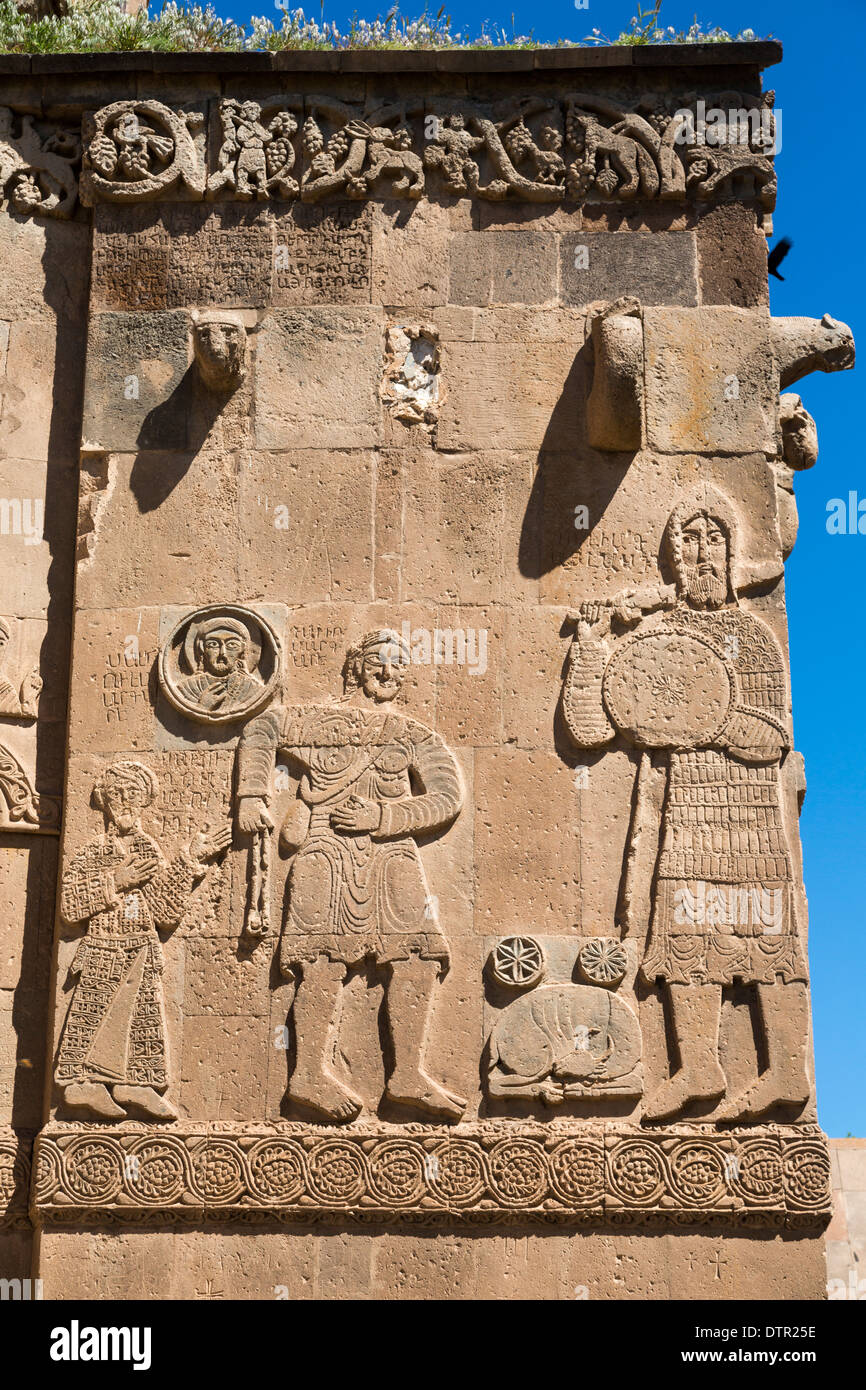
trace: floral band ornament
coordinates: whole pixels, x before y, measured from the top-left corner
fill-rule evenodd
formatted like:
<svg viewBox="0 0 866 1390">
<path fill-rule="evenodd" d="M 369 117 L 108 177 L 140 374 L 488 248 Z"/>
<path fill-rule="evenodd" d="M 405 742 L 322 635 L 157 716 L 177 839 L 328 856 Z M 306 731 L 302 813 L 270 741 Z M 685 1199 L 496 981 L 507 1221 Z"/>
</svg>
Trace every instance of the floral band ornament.
<svg viewBox="0 0 866 1390">
<path fill-rule="evenodd" d="M 282 1122 L 271 1126 L 189 1125 L 155 1133 L 150 1127 L 123 1125 L 110 1130 L 71 1124 L 56 1125 L 35 1139 L 33 1204 L 36 1220 L 87 1221 L 201 1218 L 202 1213 L 298 1221 L 407 1218 L 415 1224 L 456 1216 L 475 1221 L 538 1220 L 559 1223 L 620 1223 L 792 1227 L 821 1227 L 831 1215 L 827 1140 L 815 1129 L 776 1126 L 713 1135 L 696 1126 L 678 1126 L 675 1133 L 649 1133 L 631 1125 L 514 1127 L 510 1122 L 488 1121 L 444 1133 L 439 1126 L 419 1126 L 409 1135 L 397 1127 L 357 1132 Z"/>
<path fill-rule="evenodd" d="M 402 101 L 367 110 L 324 95 L 277 94 L 259 101 L 224 98 L 217 104 L 206 141 L 203 114 L 172 109 L 153 99 L 118 101 L 84 120 L 83 201 L 135 202 L 165 197 L 317 202 L 330 197 L 349 198 L 447 196 L 546 203 L 600 201 L 742 199 L 756 201 L 767 214 L 775 205 L 773 94 L 727 93 L 724 100 L 740 102 L 742 113 L 755 112 L 756 119 L 725 123 L 708 139 L 699 116 L 713 96 L 690 97 L 688 106 L 674 93 L 644 95 L 633 108 L 604 96 L 573 92 L 561 100 L 533 96 L 483 106 L 468 102 Z"/>
</svg>

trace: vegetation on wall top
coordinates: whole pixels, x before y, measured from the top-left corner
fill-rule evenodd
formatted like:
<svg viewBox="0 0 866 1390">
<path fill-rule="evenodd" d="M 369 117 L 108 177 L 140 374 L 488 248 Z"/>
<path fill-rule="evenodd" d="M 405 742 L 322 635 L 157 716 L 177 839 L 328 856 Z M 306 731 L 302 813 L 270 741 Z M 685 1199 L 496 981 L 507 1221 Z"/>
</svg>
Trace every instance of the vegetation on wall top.
<svg viewBox="0 0 866 1390">
<path fill-rule="evenodd" d="M 0 0 L 0 53 L 72 53 L 138 51 L 174 52 L 387 49 L 515 49 L 537 47 L 578 47 L 594 45 L 752 41 L 757 37 L 751 29 L 732 36 L 719 28 L 703 28 L 696 20 L 686 32 L 659 23 L 661 0 L 632 19 L 628 29 L 612 40 L 596 29 L 581 42 L 563 40 L 554 45 L 538 45 L 530 35 L 510 34 L 499 25 L 485 23 L 475 36 L 456 30 L 443 5 L 434 16 L 425 12 L 411 20 L 401 15 L 396 5 L 382 18 L 366 20 L 355 17 L 344 31 L 331 21 L 308 19 L 302 9 L 283 8 L 281 21 L 254 16 L 246 26 L 221 18 L 211 5 L 179 4 L 174 0 L 164 0 L 161 9 L 151 14 L 145 9 L 134 15 L 125 13 L 123 0 L 72 0 L 65 13 L 39 14 L 44 8 L 66 9 L 64 0 Z"/>
</svg>

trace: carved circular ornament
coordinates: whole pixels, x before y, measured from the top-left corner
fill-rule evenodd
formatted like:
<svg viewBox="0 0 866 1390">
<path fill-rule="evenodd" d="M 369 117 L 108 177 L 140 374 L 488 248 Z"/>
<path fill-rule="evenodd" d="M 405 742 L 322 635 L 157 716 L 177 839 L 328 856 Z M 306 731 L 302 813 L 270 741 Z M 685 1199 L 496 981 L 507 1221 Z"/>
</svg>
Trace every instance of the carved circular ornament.
<svg viewBox="0 0 866 1390">
<path fill-rule="evenodd" d="M 600 937 L 591 939 L 581 946 L 578 955 L 581 972 L 590 983 L 607 986 L 617 986 L 625 976 L 628 966 L 628 959 L 625 949 L 616 938 Z"/>
<path fill-rule="evenodd" d="M 543 977 L 546 963 L 542 947 L 535 938 L 516 936 L 503 938 L 492 951 L 489 960 L 490 973 L 497 983 L 509 989 L 528 989 L 537 984 Z"/>
<path fill-rule="evenodd" d="M 735 699 L 734 672 L 712 645 L 694 634 L 656 631 L 636 634 L 624 640 L 608 662 L 603 679 L 603 699 L 615 726 L 638 746 L 648 748 L 692 748 L 711 743 L 722 733 Z"/>
<path fill-rule="evenodd" d="M 259 614 L 238 605 L 212 605 L 186 615 L 177 623 L 160 651 L 158 666 L 160 687 L 170 703 L 187 717 L 206 724 L 223 724 L 244 721 L 259 711 L 269 702 L 278 684 L 280 673 L 280 641 L 269 622 Z"/>
<path fill-rule="evenodd" d="M 108 201 L 129 202 L 158 197 L 182 182 L 194 193 L 204 193 L 205 170 L 190 127 L 199 130 L 204 122 L 198 113 L 179 113 L 152 98 L 115 101 L 85 120 L 84 182 L 90 191 Z"/>
</svg>

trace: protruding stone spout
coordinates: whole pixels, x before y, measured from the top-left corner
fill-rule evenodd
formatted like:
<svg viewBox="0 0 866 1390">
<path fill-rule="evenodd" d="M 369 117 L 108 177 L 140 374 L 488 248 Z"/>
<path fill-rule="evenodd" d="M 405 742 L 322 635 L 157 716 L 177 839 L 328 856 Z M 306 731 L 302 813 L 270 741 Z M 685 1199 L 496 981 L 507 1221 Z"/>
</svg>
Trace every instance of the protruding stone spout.
<svg viewBox="0 0 866 1390">
<path fill-rule="evenodd" d="M 640 449 L 642 436 L 643 382 L 643 327 L 638 300 L 625 298 L 610 305 L 592 319 L 591 338 L 594 356 L 593 383 L 587 403 L 587 419 L 588 439 L 591 447 L 608 451 L 634 451 Z"/>
<path fill-rule="evenodd" d="M 821 320 L 804 317 L 781 317 L 770 320 L 774 352 L 780 369 L 780 386 L 783 390 L 812 372 L 832 372 L 851 369 L 855 362 L 855 345 L 852 331 L 847 325 L 825 314 Z"/>
<path fill-rule="evenodd" d="M 201 313 L 194 318 L 193 339 L 195 357 L 201 379 L 209 391 L 224 395 L 235 390 L 245 379 L 247 367 L 247 331 L 239 313 L 223 312 Z"/>
</svg>

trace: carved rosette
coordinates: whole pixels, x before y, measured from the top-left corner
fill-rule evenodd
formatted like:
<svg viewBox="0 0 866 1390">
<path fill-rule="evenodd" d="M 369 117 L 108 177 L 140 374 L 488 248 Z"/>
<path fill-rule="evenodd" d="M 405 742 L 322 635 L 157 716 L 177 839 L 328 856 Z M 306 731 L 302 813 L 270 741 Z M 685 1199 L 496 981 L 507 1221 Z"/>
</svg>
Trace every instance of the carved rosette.
<svg viewBox="0 0 866 1390">
<path fill-rule="evenodd" d="M 449 1215 L 469 1220 L 502 1222 L 513 1219 L 562 1223 L 655 1222 L 685 1224 L 824 1226 L 830 1217 L 829 1156 L 826 1140 L 817 1129 L 775 1126 L 719 1134 L 693 1125 L 657 1132 L 622 1125 L 528 1126 L 493 1121 L 459 1127 L 446 1136 L 435 1126 L 344 1131 L 287 1122 L 262 1129 L 217 1124 L 186 1126 L 154 1132 L 141 1125 L 122 1125 L 107 1133 L 95 1125 L 56 1124 L 36 1138 L 33 1214 L 40 1221 L 146 1220 L 149 1214 L 180 1218 L 194 1213 L 235 1218 L 256 1213 L 280 1220 L 313 1221 L 339 1216 L 353 1219 L 431 1221 Z"/>
</svg>

